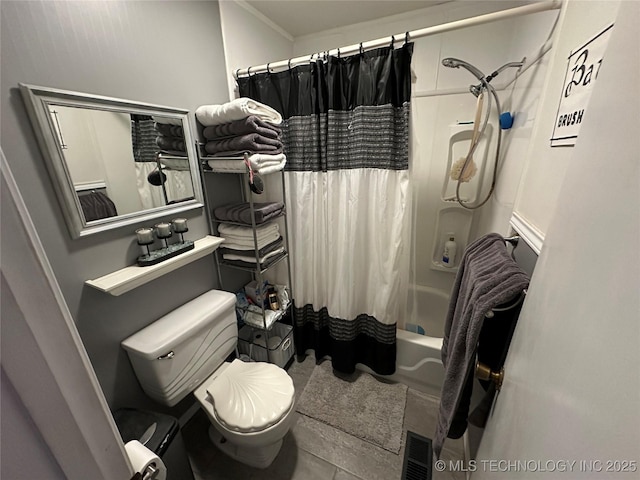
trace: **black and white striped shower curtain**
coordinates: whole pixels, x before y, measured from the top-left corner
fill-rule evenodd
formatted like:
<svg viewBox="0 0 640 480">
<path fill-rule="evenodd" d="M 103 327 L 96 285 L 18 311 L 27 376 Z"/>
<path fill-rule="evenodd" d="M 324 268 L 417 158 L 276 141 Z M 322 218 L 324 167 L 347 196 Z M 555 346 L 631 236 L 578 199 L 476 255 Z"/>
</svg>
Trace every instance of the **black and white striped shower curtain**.
<svg viewBox="0 0 640 480">
<path fill-rule="evenodd" d="M 411 80 L 410 66 L 413 44 L 409 43 L 398 49 L 387 47 L 340 58 L 333 56 L 277 73 L 256 74 L 238 80 L 240 94 L 271 106 L 284 115 L 283 140 L 287 163 L 285 169 L 295 312 L 295 337 L 298 354 L 314 348 L 317 359 L 330 354 L 334 369 L 347 373 L 353 372 L 357 363 L 363 363 L 381 375 L 395 372 L 396 344 L 396 326 L 405 307 L 409 266 L 408 253 L 410 248 L 408 151 Z"/>
</svg>

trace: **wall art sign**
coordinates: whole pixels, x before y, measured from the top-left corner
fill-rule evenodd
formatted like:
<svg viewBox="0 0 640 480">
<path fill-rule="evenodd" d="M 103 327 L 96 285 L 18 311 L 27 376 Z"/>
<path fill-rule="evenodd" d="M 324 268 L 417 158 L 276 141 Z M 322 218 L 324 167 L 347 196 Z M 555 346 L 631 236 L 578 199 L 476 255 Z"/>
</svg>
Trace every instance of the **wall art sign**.
<svg viewBox="0 0 640 480">
<path fill-rule="evenodd" d="M 581 46 L 571 51 L 568 61 L 561 97 L 551 140 L 551 146 L 574 146 L 581 126 L 587 112 L 587 108 L 594 84 L 601 67 L 613 24 L 605 28 Z"/>
</svg>

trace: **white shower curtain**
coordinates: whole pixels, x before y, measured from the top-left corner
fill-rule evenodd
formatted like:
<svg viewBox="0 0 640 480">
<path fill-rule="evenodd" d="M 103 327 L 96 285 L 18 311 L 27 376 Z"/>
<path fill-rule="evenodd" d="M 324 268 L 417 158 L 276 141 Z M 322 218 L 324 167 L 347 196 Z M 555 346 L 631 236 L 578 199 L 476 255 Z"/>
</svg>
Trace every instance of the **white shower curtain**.
<svg viewBox="0 0 640 480">
<path fill-rule="evenodd" d="M 162 186 L 151 185 L 148 180 L 148 175 L 157 169 L 157 162 L 136 162 L 136 183 L 143 210 L 155 208 L 167 205 L 167 201 L 181 200 L 193 197 L 193 193 L 192 180 L 190 171 L 183 171 L 163 169 L 166 179 L 164 186 L 167 196 L 167 200 L 165 198 Z"/>
<path fill-rule="evenodd" d="M 292 267 L 294 272 L 293 289 L 298 305 L 311 305 L 317 311 L 326 306 L 331 317 L 352 319 L 364 313 L 387 325 L 395 324 L 401 317 L 405 303 L 408 279 L 407 206 L 408 170 L 353 169 L 324 172 L 290 172 L 285 175 L 287 182 L 287 207 L 291 217 L 299 220 L 291 221 L 289 245 L 292 251 Z"/>
</svg>

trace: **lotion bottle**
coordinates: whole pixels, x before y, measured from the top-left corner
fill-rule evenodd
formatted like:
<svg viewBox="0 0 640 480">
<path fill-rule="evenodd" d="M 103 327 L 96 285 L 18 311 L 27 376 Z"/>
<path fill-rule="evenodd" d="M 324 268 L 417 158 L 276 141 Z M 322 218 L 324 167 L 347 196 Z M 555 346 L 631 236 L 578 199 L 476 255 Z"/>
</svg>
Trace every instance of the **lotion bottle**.
<svg viewBox="0 0 640 480">
<path fill-rule="evenodd" d="M 457 245 L 453 233 L 450 232 L 448 241 L 445 242 L 444 247 L 442 259 L 442 265 L 451 269 L 454 265 L 456 257 Z"/>
</svg>

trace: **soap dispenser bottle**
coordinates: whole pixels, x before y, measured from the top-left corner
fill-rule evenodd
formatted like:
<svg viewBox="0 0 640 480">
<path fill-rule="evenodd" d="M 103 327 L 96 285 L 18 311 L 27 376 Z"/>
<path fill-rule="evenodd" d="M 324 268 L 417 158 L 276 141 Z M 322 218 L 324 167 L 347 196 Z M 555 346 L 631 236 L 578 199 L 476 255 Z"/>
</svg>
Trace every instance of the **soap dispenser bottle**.
<svg viewBox="0 0 640 480">
<path fill-rule="evenodd" d="M 448 234 L 449 239 L 445 242 L 443 251 L 442 262 L 443 266 L 450 268 L 454 266 L 456 256 L 457 246 L 453 232 Z"/>
</svg>

